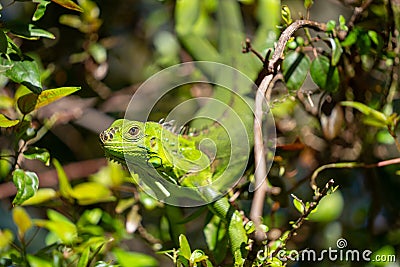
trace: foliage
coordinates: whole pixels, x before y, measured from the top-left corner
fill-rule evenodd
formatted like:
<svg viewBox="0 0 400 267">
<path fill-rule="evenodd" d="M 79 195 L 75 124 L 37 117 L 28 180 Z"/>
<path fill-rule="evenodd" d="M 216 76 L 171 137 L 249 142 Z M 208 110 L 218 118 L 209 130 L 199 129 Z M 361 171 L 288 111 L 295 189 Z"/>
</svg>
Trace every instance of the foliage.
<svg viewBox="0 0 400 267">
<path fill-rule="evenodd" d="M 0 224 L 0 266 L 201 266 L 280 266 L 291 264 L 289 247 L 299 250 L 310 247 L 319 250 L 334 246 L 340 237 L 344 237 L 357 249 L 373 249 L 374 255 L 392 255 L 398 247 L 399 230 L 395 230 L 399 207 L 397 199 L 400 143 L 398 139 L 399 109 L 399 85 L 400 9 L 396 1 L 340 1 L 349 13 L 337 14 L 327 21 L 313 21 L 318 12 L 333 16 L 316 1 L 304 0 L 299 8 L 294 1 L 282 4 L 275 0 L 224 1 L 208 0 L 98 2 L 87 0 L 17 1 L 1 6 L 0 41 L 0 197 L 10 212 L 1 210 L 5 219 Z M 138 185 L 138 176 L 131 177 L 119 164 L 104 161 L 97 135 L 113 119 L 121 116 L 136 86 L 152 74 L 167 67 L 187 60 L 206 60 L 223 63 L 242 71 L 259 85 L 270 74 L 274 79 L 267 94 L 276 122 L 278 140 L 277 149 L 267 181 L 271 189 L 262 201 L 261 223 L 249 220 L 251 207 L 256 201 L 253 193 L 247 190 L 253 180 L 254 164 L 249 164 L 245 182 L 241 182 L 229 195 L 233 206 L 242 215 L 249 240 L 245 248 L 248 257 L 241 263 L 235 252 L 231 253 L 226 223 L 203 208 L 189 209 L 168 206 L 149 197 Z M 193 88 L 161 99 L 158 111 L 151 115 L 151 119 L 161 119 L 180 101 L 200 94 Z M 312 22 L 291 32 L 285 42 L 279 42 L 286 31 L 300 21 Z M 255 95 L 251 88 L 240 88 L 240 94 L 250 99 Z M 272 70 L 267 67 L 281 47 L 282 52 Z M 214 93 L 223 100 L 225 96 L 221 90 L 214 88 Z M 199 111 L 205 113 L 213 107 L 206 105 Z M 268 237 L 260 241 L 257 236 L 260 232 Z M 358 6 L 349 8 L 348 2 Z"/>
</svg>

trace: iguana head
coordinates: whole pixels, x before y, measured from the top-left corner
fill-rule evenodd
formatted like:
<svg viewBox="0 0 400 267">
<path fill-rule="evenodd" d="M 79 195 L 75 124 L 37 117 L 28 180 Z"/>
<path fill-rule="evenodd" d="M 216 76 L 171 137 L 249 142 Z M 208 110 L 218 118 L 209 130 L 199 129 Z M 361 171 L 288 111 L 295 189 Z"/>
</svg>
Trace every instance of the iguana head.
<svg viewBox="0 0 400 267">
<path fill-rule="evenodd" d="M 145 130 L 145 123 L 136 121 L 132 121 L 121 119 L 114 121 L 109 128 L 100 133 L 100 139 L 104 150 L 107 157 L 116 161 L 123 164 L 126 164 L 125 159 L 125 153 L 127 153 L 132 157 L 140 159 L 145 159 L 148 152 L 144 146 Z"/>
</svg>

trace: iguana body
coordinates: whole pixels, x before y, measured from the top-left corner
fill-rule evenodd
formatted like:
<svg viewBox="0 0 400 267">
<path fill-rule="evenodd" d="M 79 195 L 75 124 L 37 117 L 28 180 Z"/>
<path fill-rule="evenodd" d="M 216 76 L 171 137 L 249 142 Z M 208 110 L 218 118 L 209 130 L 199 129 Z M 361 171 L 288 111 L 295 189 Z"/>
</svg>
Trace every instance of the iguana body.
<svg viewBox="0 0 400 267">
<path fill-rule="evenodd" d="M 212 124 L 208 129 L 202 130 L 195 134 L 179 134 L 173 131 L 171 125 L 167 123 L 129 121 L 125 119 L 115 121 L 109 128 L 100 134 L 100 138 L 107 157 L 126 165 L 143 179 L 154 179 L 154 182 L 146 182 L 151 189 L 157 191 L 156 183 L 161 182 L 160 178 L 173 184 L 185 187 L 193 188 L 192 194 L 186 198 L 196 197 L 203 199 L 205 203 L 214 202 L 208 206 L 213 213 L 222 219 L 227 225 L 229 238 L 237 267 L 242 264 L 248 238 L 244 227 L 242 217 L 239 212 L 232 207 L 226 197 L 220 197 L 220 193 L 228 191 L 227 185 L 232 183 L 225 183 L 225 179 L 237 181 L 242 174 L 239 163 L 247 163 L 249 150 L 245 148 L 252 136 L 240 136 L 236 138 L 243 138 L 241 146 L 236 144 L 233 149 L 231 141 L 233 134 L 217 123 Z M 241 128 L 228 116 L 224 119 L 225 127 L 230 127 L 235 131 Z M 243 108 L 242 112 L 247 111 Z"/>
</svg>

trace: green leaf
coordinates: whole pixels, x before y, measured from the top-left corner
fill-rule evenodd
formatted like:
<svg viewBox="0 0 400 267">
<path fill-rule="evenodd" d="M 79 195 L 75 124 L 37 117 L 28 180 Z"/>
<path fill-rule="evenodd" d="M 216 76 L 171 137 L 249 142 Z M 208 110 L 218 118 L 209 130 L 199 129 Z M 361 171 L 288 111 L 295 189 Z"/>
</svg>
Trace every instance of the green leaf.
<svg viewBox="0 0 400 267">
<path fill-rule="evenodd" d="M 30 254 L 28 254 L 27 257 L 29 264 L 29 266 L 34 267 L 52 267 L 53 265 L 52 263 L 46 260 Z"/>
<path fill-rule="evenodd" d="M 339 25 L 341 26 L 339 26 L 341 30 L 346 31 L 348 31 L 348 28 L 346 24 L 346 20 L 344 16 L 342 15 L 340 15 L 339 18 Z"/>
<path fill-rule="evenodd" d="M 304 204 L 301 200 L 296 197 L 293 197 L 293 203 L 296 209 L 302 214 L 304 214 L 305 209 L 305 205 Z"/>
<path fill-rule="evenodd" d="M 33 160 L 34 159 L 40 160 L 40 161 L 44 162 L 46 166 L 49 166 L 50 164 L 50 154 L 47 149 L 35 147 L 30 146 L 23 154 L 25 158 Z"/>
<path fill-rule="evenodd" d="M 21 61 L 13 61 L 13 66 L 9 69 L 6 70 L 5 75 L 13 81 L 24 85 L 34 93 L 38 94 L 42 92 L 42 89 L 39 69 L 37 63 L 32 60 L 25 60 Z"/>
<path fill-rule="evenodd" d="M 145 254 L 134 252 L 128 252 L 118 248 L 116 248 L 112 251 L 121 267 L 147 267 L 158 266 L 158 262 L 152 257 Z"/>
<path fill-rule="evenodd" d="M 39 180 L 36 174 L 37 173 L 22 170 L 20 169 L 15 169 L 13 175 L 13 182 L 17 188 L 17 193 L 13 201 L 13 205 L 20 205 L 26 200 L 30 198 L 35 194 L 38 189 L 39 184 Z"/>
<path fill-rule="evenodd" d="M 39 227 L 45 228 L 47 229 L 54 234 L 65 244 L 70 244 L 74 242 L 78 235 L 76 226 L 71 222 L 61 221 L 44 220 L 38 219 L 36 219 L 32 222 Z"/>
<path fill-rule="evenodd" d="M 103 202 L 112 201 L 116 199 L 113 195 L 112 197 L 111 191 L 105 186 L 99 183 L 93 182 L 86 182 L 77 185 L 71 190 L 70 195 L 77 200 L 80 205 L 88 205 Z"/>
<path fill-rule="evenodd" d="M 66 175 L 61 165 L 54 157 L 52 162 L 56 169 L 59 181 L 59 189 L 61 196 L 71 200 L 72 199 L 71 195 L 72 191 L 72 189 L 67 176 Z"/>
<path fill-rule="evenodd" d="M 51 0 L 51 1 L 56 3 L 64 7 L 65 8 L 72 10 L 79 11 L 79 12 L 83 12 L 83 9 L 81 7 L 71 0 Z"/>
<path fill-rule="evenodd" d="M 358 36 L 359 31 L 356 29 L 352 29 L 354 30 L 350 31 L 343 42 L 341 42 L 341 45 L 344 47 L 348 47 L 356 43 Z"/>
<path fill-rule="evenodd" d="M 315 212 L 310 214 L 308 218 L 312 221 L 323 222 L 328 222 L 336 220 L 342 213 L 344 205 L 344 202 L 343 197 L 339 190 L 336 191 L 326 196 L 320 201 Z"/>
<path fill-rule="evenodd" d="M 342 47 L 338 38 L 331 38 L 330 40 L 332 48 L 331 66 L 336 66 L 340 59 L 343 51 Z"/>
<path fill-rule="evenodd" d="M 78 267 L 85 267 L 90 265 L 88 265 L 89 261 L 90 251 L 90 246 L 89 246 L 85 248 L 80 256 L 77 266 Z"/>
<path fill-rule="evenodd" d="M 289 90 L 295 90 L 299 89 L 302 85 L 306 77 L 310 67 L 310 58 L 303 53 L 295 52 L 290 52 L 285 58 L 282 63 L 283 74 L 285 78 L 286 84 Z"/>
<path fill-rule="evenodd" d="M 17 25 L 11 25 L 10 28 L 11 32 L 15 35 L 22 38 L 30 40 L 36 40 L 42 37 L 50 39 L 55 39 L 55 37 L 52 33 L 38 27 L 32 24 L 19 24 Z"/>
<path fill-rule="evenodd" d="M 13 220 L 18 229 L 18 235 L 22 238 L 23 238 L 25 234 L 32 226 L 32 222 L 30 217 L 23 207 L 15 207 L 12 212 L 13 214 Z"/>
<path fill-rule="evenodd" d="M 51 3 L 51 1 L 45 0 L 34 0 L 33 2 L 38 4 L 36 8 L 35 12 L 32 18 L 33 21 L 36 21 L 43 17 L 43 16 L 45 13 L 47 6 L 47 5 Z"/>
<path fill-rule="evenodd" d="M 6 117 L 2 114 L 0 114 L 0 127 L 1 127 L 5 128 L 14 126 L 18 124 L 19 122 L 19 120 L 11 120 Z"/>
<path fill-rule="evenodd" d="M 32 205 L 36 205 L 41 204 L 48 201 L 53 199 L 57 197 L 57 193 L 54 189 L 50 188 L 39 188 L 35 195 L 22 203 L 23 206 Z"/>
<path fill-rule="evenodd" d="M 315 58 L 311 64 L 310 73 L 313 80 L 320 88 L 329 92 L 333 92 L 337 90 L 339 86 L 340 80 L 339 76 L 339 72 L 337 68 L 330 65 L 330 60 L 325 56 L 320 55 Z"/>
<path fill-rule="evenodd" d="M 281 16 L 284 21 L 287 25 L 290 25 L 293 21 L 291 16 L 291 12 L 289 7 L 286 5 L 282 5 L 281 12 Z"/>
<path fill-rule="evenodd" d="M 341 102 L 342 107 L 343 106 L 348 106 L 356 109 L 368 117 L 365 118 L 371 123 L 375 123 L 374 126 L 385 127 L 387 127 L 389 123 L 388 117 L 383 113 L 372 108 L 362 103 L 353 101 L 345 101 Z"/>
<path fill-rule="evenodd" d="M 100 64 L 106 61 L 107 59 L 107 52 L 105 48 L 105 47 L 98 43 L 92 43 L 89 47 L 89 52 L 90 54 L 96 62 L 96 63 Z"/>
<path fill-rule="evenodd" d="M 193 252 L 190 257 L 190 263 L 194 264 L 208 259 L 208 256 L 206 255 L 205 254 L 202 250 L 197 249 L 194 251 Z"/>
<path fill-rule="evenodd" d="M 326 25 L 326 32 L 333 32 L 336 26 L 336 22 L 333 20 L 331 20 L 327 22 Z"/>
<path fill-rule="evenodd" d="M 372 42 L 378 46 L 379 46 L 381 42 L 380 43 L 380 38 L 378 37 L 380 37 L 377 33 L 376 31 L 369 30 L 368 33 L 368 35 L 372 41 Z"/>
<path fill-rule="evenodd" d="M 205 227 L 203 231 L 206 242 L 208 248 L 213 254 L 216 262 L 219 263 L 225 258 L 227 252 L 226 248 L 228 244 L 228 238 L 226 226 L 218 216 L 213 216 L 209 223 Z"/>
<path fill-rule="evenodd" d="M 7 53 L 8 43 L 6 33 L 5 35 L 4 31 L 0 30 L 0 52 L 3 53 Z"/>
<path fill-rule="evenodd" d="M 59 87 L 61 88 L 50 89 L 42 91 L 39 95 L 33 93 L 29 93 L 20 97 L 17 101 L 18 106 L 20 110 L 23 114 L 28 114 L 34 110 L 38 109 L 51 103 L 61 98 L 71 94 L 81 89 L 78 87 Z"/>
<path fill-rule="evenodd" d="M 190 260 L 191 255 L 191 251 L 190 246 L 186 237 L 184 236 L 186 235 L 181 234 L 179 237 L 179 254 L 181 255 L 188 260 Z"/>
<path fill-rule="evenodd" d="M 312 8 L 310 7 L 314 4 L 313 0 L 304 0 L 304 7 L 307 9 Z"/>
</svg>

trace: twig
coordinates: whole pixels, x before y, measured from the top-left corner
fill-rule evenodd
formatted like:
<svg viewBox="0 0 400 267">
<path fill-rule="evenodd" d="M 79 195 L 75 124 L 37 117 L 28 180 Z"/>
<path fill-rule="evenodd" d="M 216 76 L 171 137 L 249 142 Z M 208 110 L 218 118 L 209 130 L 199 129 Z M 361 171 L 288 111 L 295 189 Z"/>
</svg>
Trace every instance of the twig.
<svg viewBox="0 0 400 267">
<path fill-rule="evenodd" d="M 309 208 L 305 209 L 303 213 L 292 226 L 292 227 L 288 234 L 286 238 L 271 255 L 271 258 L 275 257 L 291 238 L 296 235 L 297 231 L 303 224 L 312 211 L 317 207 L 322 198 L 326 196 L 332 187 L 334 183 L 334 179 L 330 179 L 320 193 L 318 191 L 314 197 L 314 201 L 310 203 Z"/>
<path fill-rule="evenodd" d="M 284 30 L 280 37 L 274 52 L 266 67 L 268 74 L 262 80 L 255 98 L 255 110 L 254 133 L 254 147 L 255 163 L 256 169 L 254 174 L 255 178 L 255 183 L 258 187 L 255 192 L 249 218 L 254 221 L 256 227 L 255 240 L 260 241 L 265 240 L 265 233 L 260 228 L 263 207 L 266 193 L 271 191 L 271 187 L 268 185 L 266 164 L 265 157 L 265 153 L 262 132 L 262 120 L 263 114 L 262 105 L 266 95 L 270 95 L 268 91 L 279 63 L 282 59 L 284 50 L 289 39 L 297 30 L 303 27 L 309 27 L 323 32 L 326 28 L 325 24 L 320 23 L 308 20 L 297 20 Z M 246 48 L 252 52 L 249 40 L 246 40 Z"/>
<path fill-rule="evenodd" d="M 349 28 L 353 28 L 356 21 L 364 11 L 364 10 L 368 8 L 368 7 L 372 2 L 372 0 L 367 0 L 359 7 L 355 7 L 354 11 L 351 18 L 350 19 L 348 23 Z"/>
<path fill-rule="evenodd" d="M 350 162 L 332 163 L 321 166 L 314 171 L 311 177 L 310 185 L 314 190 L 317 189 L 316 178 L 318 177 L 319 173 L 323 171 L 323 170 L 337 168 L 370 168 L 381 167 L 396 164 L 400 164 L 400 158 L 395 158 L 393 159 L 387 160 L 375 163 L 369 164 L 362 163 L 356 162 Z"/>
</svg>

